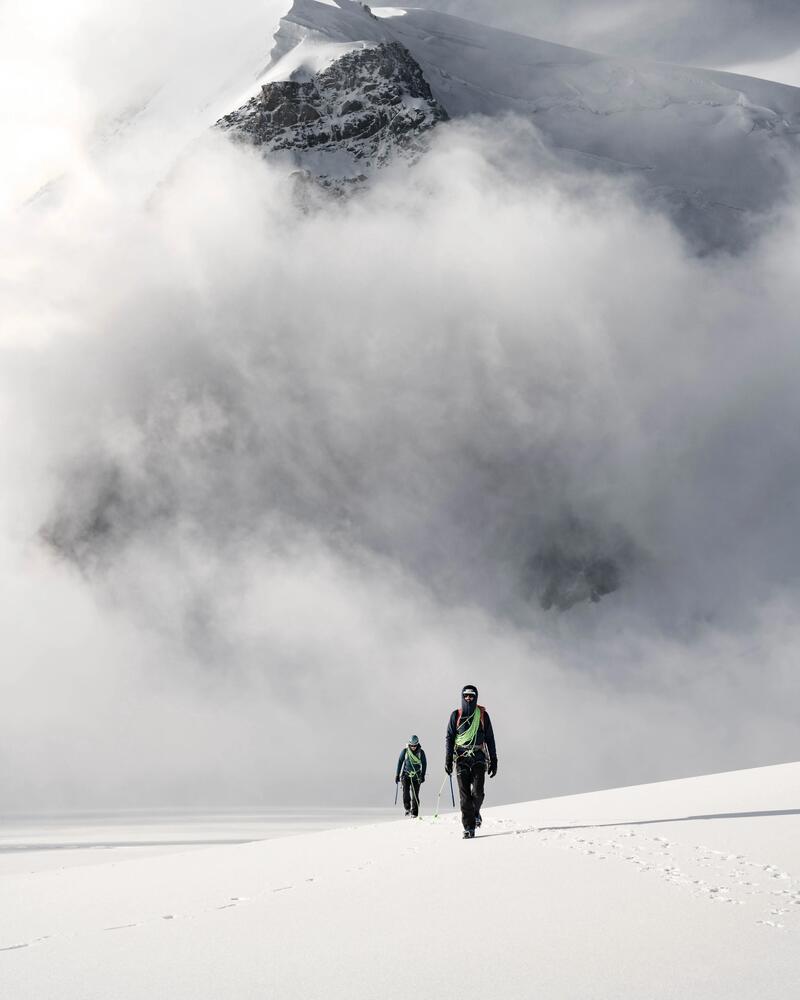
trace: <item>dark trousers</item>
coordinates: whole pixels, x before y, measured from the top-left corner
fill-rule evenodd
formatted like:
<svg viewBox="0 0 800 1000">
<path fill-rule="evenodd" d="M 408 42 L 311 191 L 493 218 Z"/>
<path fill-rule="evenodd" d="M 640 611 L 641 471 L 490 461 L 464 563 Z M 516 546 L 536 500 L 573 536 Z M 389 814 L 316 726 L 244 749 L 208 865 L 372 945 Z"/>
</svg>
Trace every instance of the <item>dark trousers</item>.
<svg viewBox="0 0 800 1000">
<path fill-rule="evenodd" d="M 419 800 L 420 782 L 419 778 L 404 774 L 402 777 L 403 799 L 404 807 L 406 811 L 410 810 L 413 815 L 417 817 L 419 810 Z"/>
<path fill-rule="evenodd" d="M 463 826 L 465 830 L 474 830 L 476 823 L 476 815 L 480 810 L 484 800 L 484 789 L 486 766 L 484 762 L 474 762 L 462 760 L 457 762 L 456 769 Z"/>
</svg>

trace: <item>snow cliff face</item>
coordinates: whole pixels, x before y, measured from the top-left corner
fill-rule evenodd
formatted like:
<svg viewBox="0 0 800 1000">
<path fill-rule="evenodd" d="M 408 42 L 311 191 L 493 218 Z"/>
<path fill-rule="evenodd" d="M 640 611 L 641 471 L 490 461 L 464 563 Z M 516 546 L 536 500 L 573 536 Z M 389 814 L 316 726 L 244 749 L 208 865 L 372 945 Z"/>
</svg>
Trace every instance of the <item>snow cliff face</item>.
<svg viewBox="0 0 800 1000">
<path fill-rule="evenodd" d="M 702 245 L 734 244 L 744 237 L 750 213 L 768 210 L 789 184 L 788 162 L 796 155 L 800 130 L 800 89 L 725 73 L 636 60 L 612 58 L 494 29 L 431 11 L 368 7 L 353 0 L 296 0 L 281 22 L 260 95 L 220 121 L 220 126 L 247 136 L 270 152 L 293 150 L 295 159 L 318 177 L 355 177 L 371 166 L 385 164 L 393 147 L 419 148 L 421 135 L 448 116 L 519 114 L 533 121 L 556 154 L 567 162 L 630 178 L 650 200 L 664 209 Z"/>
<path fill-rule="evenodd" d="M 348 51 L 309 79 L 294 79 L 265 83 L 260 93 L 241 108 L 224 117 L 217 126 L 272 153 L 288 152 L 296 166 L 305 167 L 327 185 L 335 185 L 365 179 L 368 170 L 385 165 L 396 151 L 415 156 L 423 151 L 425 133 L 448 116 L 432 95 L 420 69 L 407 50 L 395 41 Z"/>
</svg>

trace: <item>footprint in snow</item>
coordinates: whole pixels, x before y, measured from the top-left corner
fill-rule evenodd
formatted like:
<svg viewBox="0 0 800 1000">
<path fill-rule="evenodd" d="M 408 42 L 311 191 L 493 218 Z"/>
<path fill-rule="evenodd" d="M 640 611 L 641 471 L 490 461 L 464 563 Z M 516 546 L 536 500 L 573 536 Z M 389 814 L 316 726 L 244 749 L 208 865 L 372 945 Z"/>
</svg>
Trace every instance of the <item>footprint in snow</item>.
<svg viewBox="0 0 800 1000">
<path fill-rule="evenodd" d="M 776 882 L 785 883 L 785 888 L 771 890 L 770 895 L 780 897 L 780 903 L 773 902 L 766 918 L 758 921 L 762 925 L 783 930 L 788 926 L 774 918 L 800 917 L 800 889 L 797 881 L 788 873 L 773 865 L 765 865 L 749 860 L 743 855 L 713 849 L 707 845 L 685 846 L 662 837 L 650 837 L 621 829 L 617 838 L 610 840 L 572 835 L 567 830 L 554 837 L 542 836 L 542 842 L 554 841 L 561 849 L 576 850 L 599 859 L 610 857 L 636 865 L 640 872 L 654 872 L 669 883 L 683 888 L 712 902 L 741 906 L 768 893 L 748 876 L 748 869 L 761 871 L 773 886 Z M 709 870 L 715 876 L 710 880 L 693 877 L 692 868 Z M 637 837 L 636 844 L 632 843 L 632 837 Z"/>
</svg>

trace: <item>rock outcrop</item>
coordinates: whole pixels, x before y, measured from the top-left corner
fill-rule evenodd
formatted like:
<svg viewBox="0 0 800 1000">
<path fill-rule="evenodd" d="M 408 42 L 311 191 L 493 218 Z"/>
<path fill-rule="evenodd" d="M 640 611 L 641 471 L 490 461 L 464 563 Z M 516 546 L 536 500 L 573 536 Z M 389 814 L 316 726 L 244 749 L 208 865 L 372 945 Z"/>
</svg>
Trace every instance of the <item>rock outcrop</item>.
<svg viewBox="0 0 800 1000">
<path fill-rule="evenodd" d="M 328 185 L 338 186 L 364 179 L 371 169 L 383 166 L 397 153 L 414 157 L 424 151 L 426 133 L 448 117 L 446 112 L 434 98 L 418 64 L 401 44 L 392 41 L 348 52 L 309 79 L 278 81 L 263 85 L 260 93 L 245 105 L 222 118 L 216 125 L 238 139 L 262 147 L 265 153 L 290 155 L 294 163 Z"/>
</svg>

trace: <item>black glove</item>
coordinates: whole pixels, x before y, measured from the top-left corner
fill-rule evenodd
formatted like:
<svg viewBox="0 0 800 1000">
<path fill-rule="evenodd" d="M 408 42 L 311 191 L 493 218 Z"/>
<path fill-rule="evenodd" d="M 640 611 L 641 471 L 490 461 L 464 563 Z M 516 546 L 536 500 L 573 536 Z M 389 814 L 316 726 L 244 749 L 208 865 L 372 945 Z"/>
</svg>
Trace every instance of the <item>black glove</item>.
<svg viewBox="0 0 800 1000">
<path fill-rule="evenodd" d="M 420 783 L 421 784 L 425 782 L 425 778 L 421 776 L 419 784 Z"/>
<path fill-rule="evenodd" d="M 452 759 L 447 759 L 445 762 L 445 771 L 447 775 L 451 775 L 453 770 L 453 764 Z"/>
<path fill-rule="evenodd" d="M 490 778 L 495 776 L 497 772 L 497 761 L 495 760 L 489 762 L 488 769 L 488 775 Z"/>
<path fill-rule="evenodd" d="M 395 780 L 396 783 L 399 783 L 400 779 L 399 775 L 396 775 Z"/>
</svg>

